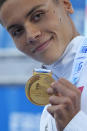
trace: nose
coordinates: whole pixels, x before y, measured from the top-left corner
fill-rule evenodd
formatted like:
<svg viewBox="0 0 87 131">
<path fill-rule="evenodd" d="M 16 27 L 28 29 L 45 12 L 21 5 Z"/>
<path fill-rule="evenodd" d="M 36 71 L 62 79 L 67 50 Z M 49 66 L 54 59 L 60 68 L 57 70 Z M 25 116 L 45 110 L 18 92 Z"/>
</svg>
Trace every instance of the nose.
<svg viewBox="0 0 87 131">
<path fill-rule="evenodd" d="M 41 35 L 41 31 L 36 27 L 36 25 L 28 23 L 27 22 L 25 27 L 26 29 L 26 35 L 27 43 L 32 44 L 33 44 L 39 39 Z"/>
</svg>

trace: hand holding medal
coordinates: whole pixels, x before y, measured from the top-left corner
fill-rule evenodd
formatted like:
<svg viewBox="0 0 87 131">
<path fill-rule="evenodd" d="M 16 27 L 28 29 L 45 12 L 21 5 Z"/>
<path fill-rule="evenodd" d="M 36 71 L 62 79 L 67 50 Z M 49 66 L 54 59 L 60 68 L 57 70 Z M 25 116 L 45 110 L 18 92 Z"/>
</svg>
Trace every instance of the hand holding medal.
<svg viewBox="0 0 87 131">
<path fill-rule="evenodd" d="M 27 98 L 34 104 L 42 106 L 40 105 L 47 105 L 49 102 L 49 97 L 51 97 L 47 94 L 47 90 L 50 86 L 53 81 L 54 83 L 54 79 L 52 77 L 52 72 L 49 70 L 39 69 L 35 69 L 32 77 L 27 81 L 25 90 Z"/>
</svg>

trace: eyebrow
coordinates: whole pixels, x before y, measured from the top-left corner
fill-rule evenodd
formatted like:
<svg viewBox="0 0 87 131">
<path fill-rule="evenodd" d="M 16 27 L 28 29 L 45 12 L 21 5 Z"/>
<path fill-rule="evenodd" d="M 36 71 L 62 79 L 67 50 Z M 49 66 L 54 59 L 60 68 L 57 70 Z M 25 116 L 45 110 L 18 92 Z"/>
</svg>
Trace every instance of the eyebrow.
<svg viewBox="0 0 87 131">
<path fill-rule="evenodd" d="M 14 24 L 12 25 L 7 27 L 8 32 L 10 29 L 20 26 L 18 24 Z"/>
<path fill-rule="evenodd" d="M 45 5 L 43 4 L 39 5 L 38 5 L 34 7 L 29 11 L 25 17 L 26 18 L 30 16 L 35 10 Z M 8 31 L 13 28 L 19 26 L 18 24 L 14 24 L 12 25 L 7 27 L 7 29 Z"/>
<path fill-rule="evenodd" d="M 38 5 L 34 7 L 29 11 L 25 17 L 27 17 L 31 15 L 35 10 L 45 5 L 43 4 L 39 5 Z"/>
</svg>

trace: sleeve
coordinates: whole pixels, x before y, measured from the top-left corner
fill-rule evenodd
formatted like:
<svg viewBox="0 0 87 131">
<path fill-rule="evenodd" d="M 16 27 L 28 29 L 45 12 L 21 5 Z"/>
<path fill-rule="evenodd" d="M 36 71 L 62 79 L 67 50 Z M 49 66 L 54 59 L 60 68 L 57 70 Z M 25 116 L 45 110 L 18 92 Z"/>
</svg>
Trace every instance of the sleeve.
<svg viewBox="0 0 87 131">
<path fill-rule="evenodd" d="M 78 84 L 79 88 L 80 86 L 84 86 L 84 89 L 81 95 L 81 111 L 78 113 L 77 114 L 69 123 L 65 128 L 64 131 L 87 131 L 87 62 L 86 62 L 82 71 L 80 75 L 79 81 Z"/>
<path fill-rule="evenodd" d="M 64 131 L 87 131 L 87 115 L 82 111 L 80 111 L 69 123 L 65 128 Z"/>
</svg>

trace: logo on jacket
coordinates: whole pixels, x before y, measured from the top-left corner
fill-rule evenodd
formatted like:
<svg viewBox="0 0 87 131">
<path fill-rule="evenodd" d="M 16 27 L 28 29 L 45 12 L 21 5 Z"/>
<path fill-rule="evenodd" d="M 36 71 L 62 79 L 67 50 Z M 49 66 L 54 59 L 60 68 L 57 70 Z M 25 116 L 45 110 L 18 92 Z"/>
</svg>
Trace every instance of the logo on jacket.
<svg viewBox="0 0 87 131">
<path fill-rule="evenodd" d="M 87 53 L 87 46 L 82 46 L 81 51 L 79 52 L 83 53 Z"/>
</svg>

